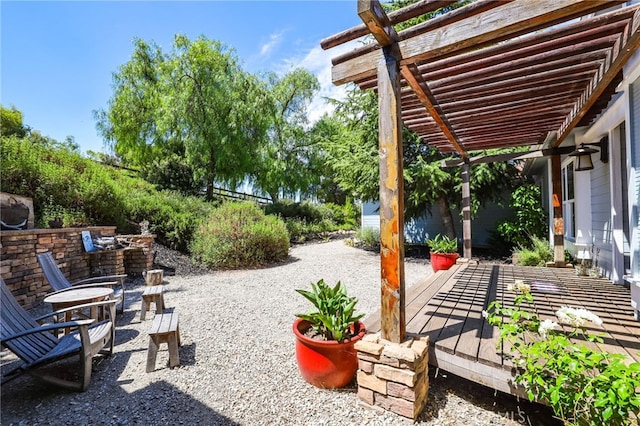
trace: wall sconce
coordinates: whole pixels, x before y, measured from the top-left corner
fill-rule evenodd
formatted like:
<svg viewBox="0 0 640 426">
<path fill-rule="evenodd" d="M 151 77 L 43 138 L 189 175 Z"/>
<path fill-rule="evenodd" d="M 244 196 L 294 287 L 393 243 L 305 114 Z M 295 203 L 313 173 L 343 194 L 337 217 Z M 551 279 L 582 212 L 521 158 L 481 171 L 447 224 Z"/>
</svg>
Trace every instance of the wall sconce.
<svg viewBox="0 0 640 426">
<path fill-rule="evenodd" d="M 606 163 L 608 162 L 608 136 L 604 136 L 598 143 L 583 143 L 574 151 L 567 155 L 576 157 L 576 164 L 573 171 L 582 171 L 591 170 L 594 168 L 591 155 L 598 152 L 598 150 L 587 147 L 590 146 L 600 147 L 600 158 L 601 162 Z"/>
</svg>

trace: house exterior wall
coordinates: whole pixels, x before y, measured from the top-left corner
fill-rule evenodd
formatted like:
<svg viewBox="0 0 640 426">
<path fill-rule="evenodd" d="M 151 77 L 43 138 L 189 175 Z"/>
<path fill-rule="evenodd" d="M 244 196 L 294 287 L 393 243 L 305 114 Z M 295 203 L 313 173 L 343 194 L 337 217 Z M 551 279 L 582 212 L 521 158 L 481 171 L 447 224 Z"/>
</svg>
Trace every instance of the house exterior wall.
<svg viewBox="0 0 640 426">
<path fill-rule="evenodd" d="M 577 172 L 590 178 L 591 194 L 590 202 L 591 216 L 591 230 L 593 251 L 594 255 L 593 261 L 602 269 L 604 275 L 611 279 L 612 265 L 612 234 L 611 211 L 610 184 L 609 166 L 596 159 L 597 153 L 594 157 L 594 169 L 589 172 Z"/>
<path fill-rule="evenodd" d="M 476 247 L 488 247 L 490 243 L 491 232 L 495 229 L 498 222 L 511 217 L 513 212 L 510 208 L 497 205 L 493 203 L 479 209 L 477 216 L 472 221 L 472 245 Z M 431 215 L 426 214 L 419 218 L 408 220 L 405 223 L 405 242 L 411 244 L 426 244 L 426 239 L 431 238 L 440 233 L 444 233 L 441 217 L 437 208 L 434 208 Z M 361 223 L 363 228 L 367 227 L 379 230 L 380 222 L 378 211 L 378 204 L 373 202 L 365 202 L 362 206 L 362 212 Z M 453 210 L 454 225 L 459 239 L 462 238 L 462 224 L 460 212 L 457 210 Z"/>
</svg>

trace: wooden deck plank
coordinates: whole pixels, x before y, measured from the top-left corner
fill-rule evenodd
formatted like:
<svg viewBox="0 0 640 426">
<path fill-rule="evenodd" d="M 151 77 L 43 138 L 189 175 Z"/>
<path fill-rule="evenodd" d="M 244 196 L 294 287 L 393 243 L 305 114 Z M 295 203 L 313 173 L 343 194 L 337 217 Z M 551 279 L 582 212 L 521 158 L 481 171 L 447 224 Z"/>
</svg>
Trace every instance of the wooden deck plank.
<svg viewBox="0 0 640 426">
<path fill-rule="evenodd" d="M 407 335 L 429 336 L 431 340 L 430 351 L 430 364 L 473 381 L 517 395 L 521 388 L 513 388 L 512 363 L 503 354 L 509 354 L 511 349 L 507 342 L 495 347 L 499 341 L 499 330 L 487 323 L 481 315 L 491 301 L 498 300 L 505 306 L 513 306 L 515 293 L 507 291 L 507 286 L 519 278 L 531 284 L 537 313 L 542 318 L 550 318 L 556 320 L 555 313 L 561 306 L 585 307 L 603 318 L 603 328 L 590 327 L 591 332 L 604 334 L 605 342 L 598 347 L 613 353 L 622 353 L 640 361 L 640 322 L 635 321 L 630 302 L 630 291 L 626 287 L 613 284 L 607 280 L 575 276 L 572 270 L 557 268 L 541 268 L 486 264 L 455 265 L 450 271 L 439 272 L 411 287 L 407 293 Z M 369 332 L 379 331 L 379 319 L 377 325 L 367 322 Z"/>
</svg>

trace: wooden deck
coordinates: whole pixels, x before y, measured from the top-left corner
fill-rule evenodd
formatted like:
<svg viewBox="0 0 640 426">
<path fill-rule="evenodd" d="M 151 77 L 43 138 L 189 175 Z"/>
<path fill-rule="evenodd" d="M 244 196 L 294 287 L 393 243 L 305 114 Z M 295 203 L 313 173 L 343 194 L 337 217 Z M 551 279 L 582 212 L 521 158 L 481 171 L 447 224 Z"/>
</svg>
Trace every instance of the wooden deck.
<svg viewBox="0 0 640 426">
<path fill-rule="evenodd" d="M 408 335 L 430 336 L 430 365 L 501 391 L 523 396 L 522 389 L 513 385 L 512 364 L 502 356 L 503 349 L 496 349 L 499 335 L 498 329 L 489 325 L 482 316 L 482 312 L 492 300 L 500 300 L 505 306 L 513 301 L 514 294 L 507 290 L 507 286 L 519 278 L 531 285 L 538 314 L 541 318 L 555 318 L 555 311 L 563 306 L 583 307 L 597 314 L 603 321 L 603 326 L 590 328 L 595 334 L 602 335 L 604 342 L 599 345 L 602 350 L 624 354 L 640 362 L 640 322 L 635 321 L 633 310 L 630 305 L 631 296 L 628 287 L 613 284 L 609 280 L 575 276 L 572 269 L 521 267 L 509 265 L 485 264 L 454 265 L 449 271 L 441 271 L 409 288 L 406 293 L 406 318 Z M 370 333 L 380 330 L 380 312 L 371 315 L 364 320 Z M 503 350 L 508 354 L 508 347 Z"/>
</svg>

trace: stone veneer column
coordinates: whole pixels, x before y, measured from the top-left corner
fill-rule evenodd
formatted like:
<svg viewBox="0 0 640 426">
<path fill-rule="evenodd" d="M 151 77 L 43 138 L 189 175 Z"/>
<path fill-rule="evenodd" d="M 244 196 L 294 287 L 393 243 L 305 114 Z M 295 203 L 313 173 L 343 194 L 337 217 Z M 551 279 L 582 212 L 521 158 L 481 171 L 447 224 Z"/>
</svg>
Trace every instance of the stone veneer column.
<svg viewBox="0 0 640 426">
<path fill-rule="evenodd" d="M 358 368 L 357 377 L 359 398 L 369 405 L 382 408 L 408 418 L 416 420 L 426 404 L 429 384 L 428 369 L 428 337 L 409 339 L 401 343 L 394 343 L 381 339 L 380 333 L 367 335 L 354 345 L 358 353 Z"/>
</svg>

